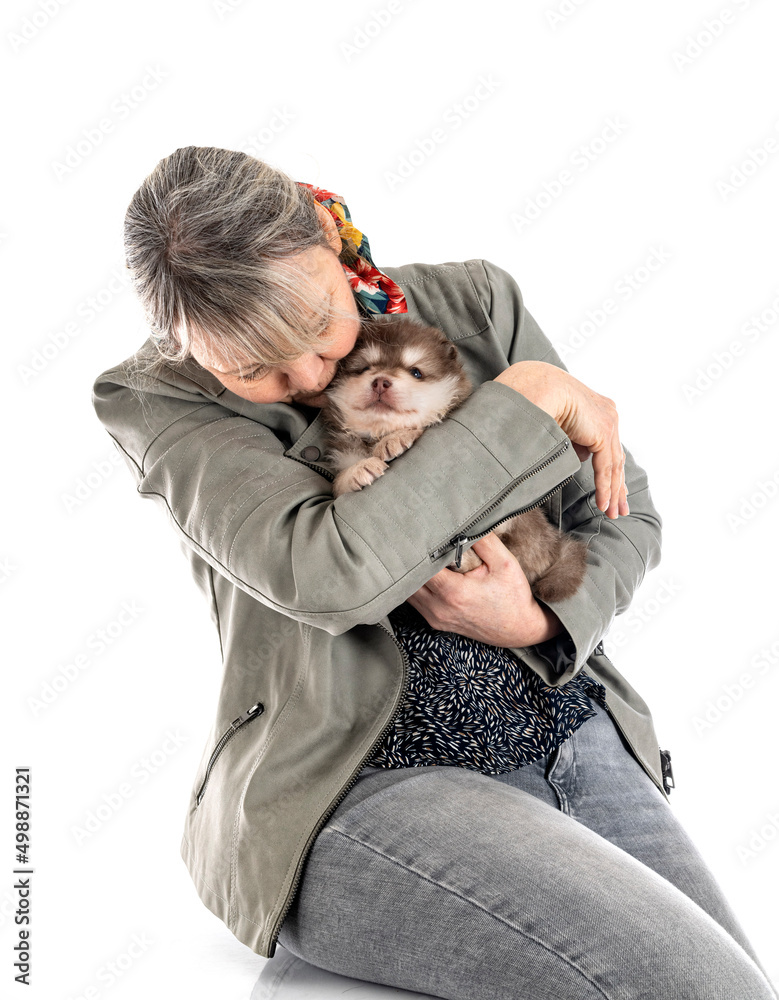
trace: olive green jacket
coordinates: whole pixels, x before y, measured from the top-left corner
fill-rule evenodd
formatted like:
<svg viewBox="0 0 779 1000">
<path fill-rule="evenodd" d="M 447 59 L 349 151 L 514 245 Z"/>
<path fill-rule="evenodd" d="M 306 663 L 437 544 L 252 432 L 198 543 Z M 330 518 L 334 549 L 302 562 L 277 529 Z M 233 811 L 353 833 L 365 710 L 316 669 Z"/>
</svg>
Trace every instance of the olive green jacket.
<svg viewBox="0 0 779 1000">
<path fill-rule="evenodd" d="M 408 665 L 386 616 L 452 560 L 458 538 L 478 538 L 507 516 L 539 504 L 563 528 L 588 544 L 588 573 L 576 596 L 552 606 L 567 630 L 554 640 L 513 651 L 548 684 L 562 685 L 584 667 L 606 686 L 608 708 L 640 763 L 662 792 L 661 755 L 647 706 L 602 652 L 601 638 L 629 604 L 646 571 L 660 562 L 661 520 L 653 505 L 644 472 L 625 451 L 631 515 L 610 520 L 595 505 L 591 458 L 582 465 L 568 437 L 551 417 L 515 390 L 491 380 L 511 363 L 532 358 L 565 367 L 523 304 L 519 288 L 507 272 L 481 259 L 457 263 L 384 268 L 406 295 L 410 317 L 441 328 L 456 345 L 476 390 L 453 414 L 425 434 L 370 487 L 332 500 L 331 475 L 321 464 L 323 429 L 317 412 L 282 404 L 253 404 L 232 393 L 192 359 L 176 368 L 161 365 L 158 376 L 132 377 L 131 363 L 155 355 L 151 339 L 131 358 L 97 377 L 92 398 L 98 416 L 126 460 L 142 497 L 151 497 L 166 511 L 208 604 L 222 646 L 223 680 L 211 730 L 195 777 L 180 851 L 202 900 L 242 942 L 262 956 L 271 957 L 310 846 L 400 709 L 407 683 Z"/>
</svg>

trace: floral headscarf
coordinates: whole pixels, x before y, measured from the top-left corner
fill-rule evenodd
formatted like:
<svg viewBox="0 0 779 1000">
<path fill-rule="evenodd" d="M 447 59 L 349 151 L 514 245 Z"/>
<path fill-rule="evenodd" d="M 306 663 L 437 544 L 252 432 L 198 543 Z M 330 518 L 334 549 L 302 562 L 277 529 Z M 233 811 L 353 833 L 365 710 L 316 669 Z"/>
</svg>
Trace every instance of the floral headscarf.
<svg viewBox="0 0 779 1000">
<path fill-rule="evenodd" d="M 321 188 L 302 182 L 296 182 L 311 191 L 316 201 L 329 210 L 335 222 L 342 241 L 342 250 L 339 258 L 353 292 L 366 313 L 407 313 L 408 309 L 405 297 L 398 284 L 377 268 L 373 262 L 367 237 L 353 225 L 348 207 L 340 196 Z"/>
</svg>

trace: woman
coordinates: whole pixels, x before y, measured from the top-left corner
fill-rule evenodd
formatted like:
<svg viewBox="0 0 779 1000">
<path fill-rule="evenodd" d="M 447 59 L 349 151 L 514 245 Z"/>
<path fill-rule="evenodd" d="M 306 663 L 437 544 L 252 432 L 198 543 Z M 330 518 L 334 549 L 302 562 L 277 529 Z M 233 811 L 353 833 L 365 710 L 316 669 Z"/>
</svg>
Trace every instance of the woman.
<svg viewBox="0 0 779 1000">
<path fill-rule="evenodd" d="M 154 332 L 135 355 L 95 380 L 95 410 L 127 461 L 142 496 L 153 496 L 167 512 L 210 607 L 223 652 L 223 680 L 215 719 L 193 787 L 181 851 L 201 898 L 249 948 L 270 957 L 277 943 L 330 971 L 448 998 L 557 997 L 771 997 L 772 991 L 716 883 L 671 814 L 666 798 L 669 778 L 645 704 L 604 655 L 600 638 L 659 558 L 661 524 L 642 471 L 620 445 L 615 404 L 570 376 L 526 309 L 513 278 L 487 261 L 375 269 L 367 242 L 336 195 L 300 184 L 243 153 L 188 146 L 163 159 L 132 199 L 125 226 L 128 266 Z M 324 389 L 355 341 L 361 320 L 374 312 L 405 313 L 447 332 L 477 389 L 447 420 L 430 429 L 369 488 L 334 500 L 322 458 Z M 553 608 L 535 601 L 522 570 L 489 529 L 505 517 L 536 504 L 588 544 L 588 573 L 578 594 Z M 450 668 L 467 667 L 451 688 L 458 713 L 471 696 L 467 673 L 481 693 L 464 729 L 446 728 L 419 679 Z M 511 684 L 516 713 L 494 741 L 493 717 L 507 701 L 479 679 Z M 471 543 L 484 564 L 464 576 L 446 570 L 455 550 Z M 533 734 L 530 747 L 519 746 L 517 719 Z"/>
</svg>

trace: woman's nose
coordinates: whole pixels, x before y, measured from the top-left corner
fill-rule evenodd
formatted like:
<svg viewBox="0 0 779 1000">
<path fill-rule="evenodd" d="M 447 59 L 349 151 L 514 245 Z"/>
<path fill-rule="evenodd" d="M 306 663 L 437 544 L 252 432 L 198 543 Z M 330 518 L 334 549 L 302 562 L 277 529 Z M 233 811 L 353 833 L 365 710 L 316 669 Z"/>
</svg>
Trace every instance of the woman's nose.
<svg viewBox="0 0 779 1000">
<path fill-rule="evenodd" d="M 325 364 L 322 358 L 315 354 L 311 353 L 303 356 L 288 366 L 289 377 L 295 388 L 304 390 L 316 388 L 323 375 Z"/>
</svg>

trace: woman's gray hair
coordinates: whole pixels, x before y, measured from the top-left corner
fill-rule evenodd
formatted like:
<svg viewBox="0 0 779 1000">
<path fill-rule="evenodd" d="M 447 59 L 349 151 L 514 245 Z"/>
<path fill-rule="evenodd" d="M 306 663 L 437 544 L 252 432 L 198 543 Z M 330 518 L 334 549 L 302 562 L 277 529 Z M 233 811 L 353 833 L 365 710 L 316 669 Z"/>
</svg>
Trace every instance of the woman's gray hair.
<svg viewBox="0 0 779 1000">
<path fill-rule="evenodd" d="M 179 363 L 192 356 L 193 347 L 206 362 L 229 372 L 287 362 L 322 344 L 321 331 L 336 312 L 330 308 L 322 289 L 312 282 L 299 255 L 319 246 L 333 253 L 316 209 L 313 193 L 279 170 L 243 152 L 210 147 L 183 146 L 159 162 L 134 195 L 127 210 L 124 227 L 124 246 L 132 283 L 144 308 L 158 356 L 151 363 Z M 342 241 L 343 250 L 348 260 L 351 241 Z"/>
</svg>

